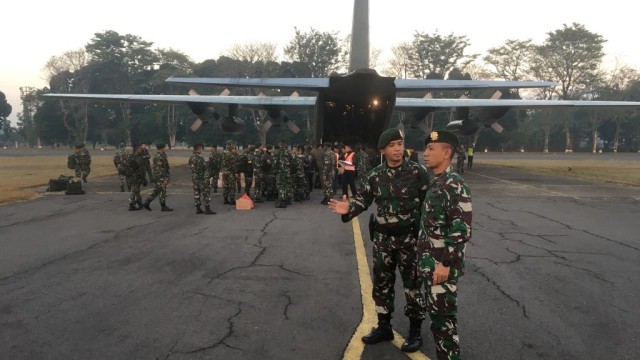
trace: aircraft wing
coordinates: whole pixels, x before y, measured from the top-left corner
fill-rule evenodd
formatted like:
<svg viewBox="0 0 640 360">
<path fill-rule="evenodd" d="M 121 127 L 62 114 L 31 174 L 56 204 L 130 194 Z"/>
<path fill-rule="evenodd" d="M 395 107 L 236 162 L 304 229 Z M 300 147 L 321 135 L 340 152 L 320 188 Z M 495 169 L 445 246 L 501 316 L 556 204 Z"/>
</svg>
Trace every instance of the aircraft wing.
<svg viewBox="0 0 640 360">
<path fill-rule="evenodd" d="M 260 108 L 272 106 L 284 106 L 296 108 L 309 109 L 315 107 L 316 97 L 268 96 L 239 96 L 199 95 L 195 96 L 187 95 L 150 95 L 118 94 L 58 94 L 44 94 L 45 97 L 61 99 L 91 100 L 113 102 L 126 102 L 145 103 L 168 104 L 192 104 L 196 103 L 214 105 L 238 105 L 244 108 Z"/>
<path fill-rule="evenodd" d="M 194 78 L 170 77 L 164 81 L 172 83 L 195 85 L 210 85 L 229 86 L 240 87 L 263 88 L 286 88 L 306 90 L 317 90 L 329 87 L 329 78 Z"/>
<path fill-rule="evenodd" d="M 608 107 L 631 108 L 640 108 L 640 102 L 614 101 L 592 101 L 570 100 L 531 100 L 509 99 L 502 100 L 498 99 L 443 99 L 421 98 L 397 98 L 395 105 L 396 110 L 406 110 L 426 108 L 446 108 L 475 107 L 479 108 L 488 107 L 528 108 L 572 107 Z"/>
<path fill-rule="evenodd" d="M 495 81 L 473 80 L 442 80 L 420 79 L 395 79 L 394 83 L 397 91 L 413 91 L 436 90 L 467 90 L 490 89 L 513 88 L 531 88 L 552 87 L 556 85 L 554 82 L 528 81 Z"/>
</svg>

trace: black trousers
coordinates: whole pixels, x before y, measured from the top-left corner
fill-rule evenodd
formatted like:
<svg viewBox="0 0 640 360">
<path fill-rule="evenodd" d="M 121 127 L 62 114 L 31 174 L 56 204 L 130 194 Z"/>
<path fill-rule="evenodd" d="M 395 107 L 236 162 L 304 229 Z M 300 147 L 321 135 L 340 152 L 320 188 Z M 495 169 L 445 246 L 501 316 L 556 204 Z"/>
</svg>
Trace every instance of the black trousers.
<svg viewBox="0 0 640 360">
<path fill-rule="evenodd" d="M 356 195 L 357 194 L 357 190 L 355 182 L 356 176 L 356 172 L 354 171 L 345 170 L 343 175 L 342 188 L 343 195 L 347 195 L 348 197 L 348 192 L 347 190 L 350 186 L 352 195 Z"/>
</svg>

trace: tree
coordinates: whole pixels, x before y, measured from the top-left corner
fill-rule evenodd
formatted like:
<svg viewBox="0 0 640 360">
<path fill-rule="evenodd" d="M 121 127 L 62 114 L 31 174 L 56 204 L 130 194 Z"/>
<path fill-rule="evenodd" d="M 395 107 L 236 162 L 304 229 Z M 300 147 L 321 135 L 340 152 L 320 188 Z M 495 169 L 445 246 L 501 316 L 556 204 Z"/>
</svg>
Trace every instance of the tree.
<svg viewBox="0 0 640 360">
<path fill-rule="evenodd" d="M 75 50 L 67 51 L 59 56 L 52 56 L 47 62 L 43 68 L 44 78 L 48 83 L 54 76 L 66 71 L 73 73 L 78 70 L 87 65 L 88 61 L 88 54 L 83 48 Z"/>
<path fill-rule="evenodd" d="M 291 61 L 304 63 L 308 65 L 310 72 L 310 77 L 318 78 L 321 77 L 327 77 L 338 70 L 340 62 L 340 54 L 341 50 L 338 38 L 337 33 L 324 32 L 320 32 L 312 28 L 308 33 L 302 33 L 299 29 L 295 28 L 295 36 L 288 45 L 284 49 L 285 56 Z"/>
<path fill-rule="evenodd" d="M 444 36 L 437 33 L 431 34 L 416 32 L 411 46 L 412 50 L 410 54 L 409 70 L 411 75 L 418 78 L 444 79 L 446 74 L 455 68 L 463 69 L 477 57 L 477 55 L 465 55 L 464 51 L 470 44 L 466 36 L 458 36 L 451 34 Z"/>
<path fill-rule="evenodd" d="M 5 94 L 0 90 L 0 128 L 6 140 L 11 132 L 11 124 L 8 118 L 12 111 L 12 106 L 8 102 Z"/>
<path fill-rule="evenodd" d="M 501 79 L 512 81 L 518 81 L 526 78 L 529 74 L 528 61 L 535 50 L 531 40 L 516 40 L 510 39 L 505 42 L 505 44 L 499 47 L 490 48 L 487 55 L 483 56 L 483 60 L 494 67 L 495 73 Z"/>
<path fill-rule="evenodd" d="M 39 145 L 38 135 L 36 129 L 36 124 L 34 118 L 38 108 L 38 95 L 36 89 L 32 87 L 20 87 L 20 97 L 23 107 L 23 111 L 18 114 L 18 126 L 20 131 L 26 139 L 28 144 L 31 146 Z"/>
<path fill-rule="evenodd" d="M 405 42 L 391 48 L 392 56 L 388 62 L 387 67 L 383 70 L 383 74 L 389 76 L 393 76 L 402 79 L 406 79 L 408 76 L 412 47 L 409 43 Z"/>
<path fill-rule="evenodd" d="M 603 45 L 605 41 L 601 35 L 588 31 L 583 24 L 574 23 L 570 26 L 564 24 L 563 28 L 547 33 L 548 37 L 542 45 L 536 48 L 538 65 L 542 66 L 547 69 L 553 74 L 554 80 L 560 83 L 560 89 L 554 89 L 561 100 L 579 99 L 583 98 L 590 83 L 596 75 L 600 64 L 604 56 Z M 570 127 L 570 116 L 565 112 L 564 124 L 565 142 L 566 151 L 572 151 L 572 145 Z"/>
<path fill-rule="evenodd" d="M 233 45 L 226 55 L 231 58 L 245 62 L 252 63 L 260 62 L 264 63 L 277 61 L 276 50 L 276 45 L 272 43 L 249 43 L 247 44 L 237 44 Z"/>
</svg>

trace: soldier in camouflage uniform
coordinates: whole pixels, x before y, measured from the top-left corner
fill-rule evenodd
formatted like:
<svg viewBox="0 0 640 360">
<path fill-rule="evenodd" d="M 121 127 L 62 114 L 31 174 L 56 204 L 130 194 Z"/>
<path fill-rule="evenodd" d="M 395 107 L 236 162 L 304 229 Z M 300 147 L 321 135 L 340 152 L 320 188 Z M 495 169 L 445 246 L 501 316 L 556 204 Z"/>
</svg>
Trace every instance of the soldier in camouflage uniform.
<svg viewBox="0 0 640 360">
<path fill-rule="evenodd" d="M 221 164 L 222 154 L 221 152 L 217 151 L 217 145 L 215 144 L 211 146 L 211 152 L 207 164 L 212 188 L 214 193 L 218 193 L 218 186 L 219 176 L 221 168 Z"/>
<path fill-rule="evenodd" d="M 143 205 L 140 192 L 140 187 L 145 176 L 144 164 L 144 160 L 141 154 L 142 150 L 141 145 L 137 144 L 133 144 L 133 153 L 128 155 L 126 161 L 126 172 L 127 184 L 130 189 L 129 204 L 129 211 L 139 210 L 143 208 Z"/>
<path fill-rule="evenodd" d="M 89 153 L 84 144 L 79 144 L 75 146 L 74 158 L 75 166 L 75 177 L 81 178 L 83 182 L 87 183 L 87 178 L 90 172 L 91 158 Z"/>
<path fill-rule="evenodd" d="M 191 170 L 194 194 L 194 202 L 196 209 L 196 214 L 215 214 L 215 212 L 210 209 L 210 186 L 206 174 L 207 170 L 207 166 L 202 154 L 204 148 L 204 144 L 195 144 L 193 148 L 193 153 L 189 159 L 188 164 Z M 201 206 L 204 202 L 205 207 L 205 211 L 202 210 Z"/>
<path fill-rule="evenodd" d="M 458 139 L 454 134 L 447 131 L 434 131 L 427 138 L 425 142 L 426 147 L 423 156 L 426 166 L 434 172 L 435 178 L 427 191 L 422 208 L 418 246 L 418 263 L 425 287 L 427 310 L 431 319 L 431 329 L 435 342 L 438 359 L 460 359 L 460 349 L 457 328 L 457 285 L 459 277 L 463 274 L 466 241 L 470 241 L 471 233 L 472 213 L 471 192 L 461 176 L 452 170 L 450 165 L 458 145 Z"/>
<path fill-rule="evenodd" d="M 275 174 L 273 166 L 274 156 L 274 150 L 272 145 L 267 145 L 266 150 L 264 154 L 263 161 L 263 167 L 265 174 L 265 194 L 268 201 L 272 201 L 277 199 L 277 190 L 276 185 Z"/>
<path fill-rule="evenodd" d="M 357 152 L 355 156 L 355 162 L 356 166 L 357 178 L 356 184 L 357 186 L 358 192 L 362 191 L 370 168 L 370 161 L 369 156 L 364 150 L 363 144 L 357 144 Z"/>
<path fill-rule="evenodd" d="M 286 208 L 291 202 L 289 196 L 290 190 L 290 186 L 289 184 L 291 176 L 290 167 L 291 169 L 291 158 L 287 151 L 285 142 L 280 140 L 278 148 L 274 156 L 273 165 L 274 175 L 275 173 L 276 187 L 278 196 L 275 207 L 280 208 Z"/>
<path fill-rule="evenodd" d="M 363 343 L 370 344 L 392 340 L 394 336 L 390 321 L 394 308 L 394 287 L 396 266 L 398 268 L 402 279 L 406 301 L 404 312 L 410 321 L 409 335 L 401 348 L 404 352 L 416 352 L 422 344 L 421 325 L 425 317 L 425 302 L 421 290 L 421 280 L 418 274 L 416 257 L 417 249 L 417 237 L 422 201 L 427 190 L 429 179 L 426 169 L 418 163 L 410 162 L 403 158 L 404 145 L 401 131 L 397 129 L 389 129 L 381 134 L 378 146 L 386 156 L 386 162 L 376 167 L 369 173 L 363 191 L 355 195 L 349 202 L 345 197 L 342 201 L 330 200 L 329 205 L 333 212 L 342 215 L 342 221 L 347 222 L 367 209 L 375 201 L 377 207 L 376 222 L 373 226 L 373 296 L 378 316 L 378 327 L 362 338 Z"/>
<path fill-rule="evenodd" d="M 244 173 L 245 191 L 245 195 L 251 196 L 251 189 L 253 181 L 254 176 L 253 171 L 253 167 L 254 155 L 255 155 L 253 146 L 249 145 L 244 151 L 244 155 L 240 162 L 243 166 L 242 172 Z"/>
<path fill-rule="evenodd" d="M 116 167 L 118 176 L 120 181 L 120 186 L 121 192 L 125 192 L 124 187 L 127 183 L 126 178 L 126 160 L 128 156 L 128 152 L 127 151 L 124 143 L 120 143 L 116 152 L 113 159 L 114 166 Z"/>
<path fill-rule="evenodd" d="M 265 160 L 264 153 L 264 144 L 258 143 L 254 152 L 253 159 L 253 176 L 255 180 L 253 201 L 257 203 L 261 203 L 264 202 L 263 197 L 265 189 L 265 183 L 264 160 Z"/>
<path fill-rule="evenodd" d="M 337 159 L 334 151 L 333 151 L 331 146 L 325 146 L 325 152 L 323 157 L 322 174 L 322 185 L 324 192 L 324 197 L 320 204 L 327 205 L 329 200 L 333 198 L 334 192 L 333 183 L 336 175 Z"/>
<path fill-rule="evenodd" d="M 308 195 L 307 183 L 304 166 L 305 159 L 304 158 L 303 147 L 297 144 L 292 150 L 292 173 L 291 171 L 292 179 L 293 199 L 296 201 L 301 201 L 307 197 Z"/>
<path fill-rule="evenodd" d="M 236 145 L 231 141 L 227 141 L 226 148 L 222 155 L 221 164 L 223 190 L 224 204 L 235 205 L 235 195 L 237 183 L 237 178 L 236 180 L 237 173 L 238 157 Z"/>
<path fill-rule="evenodd" d="M 170 179 L 170 169 L 164 143 L 160 143 L 156 144 L 157 151 L 152 160 L 152 167 L 153 177 L 156 184 L 154 190 L 145 201 L 144 206 L 147 210 L 151 210 L 150 204 L 155 198 L 159 196 L 159 201 L 161 205 L 161 211 L 174 211 L 166 205 L 166 196 L 167 198 L 166 189 Z"/>
</svg>

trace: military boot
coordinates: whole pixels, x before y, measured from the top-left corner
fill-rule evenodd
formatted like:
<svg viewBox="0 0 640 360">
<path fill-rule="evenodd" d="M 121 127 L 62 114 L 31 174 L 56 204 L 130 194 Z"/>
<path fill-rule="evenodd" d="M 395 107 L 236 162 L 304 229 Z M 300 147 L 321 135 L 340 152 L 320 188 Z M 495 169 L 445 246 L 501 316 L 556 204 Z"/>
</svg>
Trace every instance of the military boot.
<svg viewBox="0 0 640 360">
<path fill-rule="evenodd" d="M 419 350 L 423 343 L 421 336 L 421 330 L 422 320 L 417 318 L 410 318 L 410 324 L 409 335 L 401 347 L 402 352 L 415 352 Z"/>
<path fill-rule="evenodd" d="M 225 197 L 224 200 L 224 204 L 229 204 L 229 202 L 228 198 Z"/>
<path fill-rule="evenodd" d="M 394 339 L 393 330 L 390 322 L 391 318 L 391 314 L 378 314 L 378 327 L 373 329 L 369 334 L 362 337 L 363 343 L 368 344 L 375 344 L 384 341 L 390 341 Z"/>
<path fill-rule="evenodd" d="M 282 201 L 280 200 L 276 202 L 275 207 L 278 208 L 286 208 L 287 206 L 285 202 L 286 201 Z"/>
<path fill-rule="evenodd" d="M 195 208 L 196 206 L 196 214 L 202 214 L 204 213 L 203 210 L 202 210 L 200 205 L 196 205 Z"/>
<path fill-rule="evenodd" d="M 124 186 L 122 184 L 120 187 L 121 192 L 125 192 Z"/>
<path fill-rule="evenodd" d="M 166 204 L 167 203 L 162 202 L 161 205 L 161 211 L 173 211 L 173 209 L 168 207 Z"/>
<path fill-rule="evenodd" d="M 144 205 L 141 200 L 139 200 L 136 202 L 139 210 L 145 207 L 144 206 Z"/>
<path fill-rule="evenodd" d="M 213 189 L 214 193 L 218 193 L 218 187 L 214 187 L 214 191 Z"/>
<path fill-rule="evenodd" d="M 232 205 L 236 206 L 234 205 L 236 205 L 236 201 L 233 197 L 229 200 L 229 204 Z"/>
<path fill-rule="evenodd" d="M 137 206 L 134 205 L 136 204 L 130 204 L 129 207 L 129 211 L 133 211 L 140 210 Z"/>
<path fill-rule="evenodd" d="M 153 210 L 150 208 L 150 204 L 151 200 L 150 199 L 146 199 L 143 205 L 144 208 L 150 211 Z"/>
<path fill-rule="evenodd" d="M 204 214 L 216 214 L 216 212 L 212 211 L 209 205 L 205 205 L 205 209 Z"/>
<path fill-rule="evenodd" d="M 328 204 L 328 200 L 325 196 L 322 201 L 320 202 L 322 205 L 326 205 Z"/>
<path fill-rule="evenodd" d="M 292 203 L 291 198 L 287 198 L 285 201 L 285 204 L 288 205 L 292 205 Z"/>
</svg>

